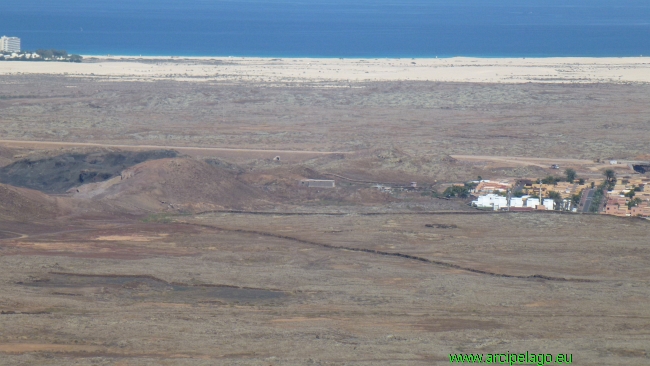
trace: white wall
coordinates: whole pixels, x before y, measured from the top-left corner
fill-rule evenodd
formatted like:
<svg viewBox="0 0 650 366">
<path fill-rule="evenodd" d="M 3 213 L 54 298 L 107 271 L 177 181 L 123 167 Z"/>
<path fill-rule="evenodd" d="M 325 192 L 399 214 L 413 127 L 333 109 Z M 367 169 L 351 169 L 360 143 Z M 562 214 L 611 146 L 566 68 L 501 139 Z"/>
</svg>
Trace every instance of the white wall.
<svg viewBox="0 0 650 366">
<path fill-rule="evenodd" d="M 535 208 L 540 204 L 540 200 L 537 198 L 528 198 L 526 202 L 526 207 L 530 207 Z"/>
<path fill-rule="evenodd" d="M 507 207 L 507 198 L 502 196 L 498 196 L 493 199 L 494 205 L 494 209 L 495 211 L 501 209 L 499 208 Z"/>
<path fill-rule="evenodd" d="M 524 207 L 523 198 L 519 197 L 511 197 L 510 202 L 510 207 Z"/>
<path fill-rule="evenodd" d="M 494 210 L 498 210 L 502 208 L 508 207 L 508 201 L 506 197 L 500 196 L 496 194 L 486 194 L 488 195 L 479 196 L 477 200 L 471 202 L 477 207 L 482 208 L 493 208 Z"/>
</svg>

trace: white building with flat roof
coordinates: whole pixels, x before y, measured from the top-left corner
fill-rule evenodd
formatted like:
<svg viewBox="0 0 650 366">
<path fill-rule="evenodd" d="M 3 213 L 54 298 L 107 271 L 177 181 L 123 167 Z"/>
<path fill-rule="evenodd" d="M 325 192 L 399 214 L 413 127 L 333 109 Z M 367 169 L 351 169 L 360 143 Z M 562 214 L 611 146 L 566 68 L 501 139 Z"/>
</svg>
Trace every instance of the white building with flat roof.
<svg viewBox="0 0 650 366">
<path fill-rule="evenodd" d="M 509 207 L 515 207 L 519 208 L 524 207 L 524 203 L 523 198 L 519 197 L 511 197 Z"/>
<path fill-rule="evenodd" d="M 496 194 L 488 194 L 483 196 L 479 196 L 477 200 L 471 202 L 473 205 L 479 208 L 491 208 L 496 211 L 501 209 L 507 207 L 507 198 Z"/>
<path fill-rule="evenodd" d="M 20 38 L 16 37 L 12 37 L 2 36 L 4 37 L 0 37 L 0 51 L 9 52 L 20 52 L 21 50 L 21 43 Z"/>
<path fill-rule="evenodd" d="M 536 208 L 539 204 L 540 206 L 540 202 L 539 198 L 528 198 L 526 201 L 526 207 L 532 208 Z"/>
<path fill-rule="evenodd" d="M 554 210 L 554 200 L 552 199 L 544 199 L 543 202 L 543 204 L 547 210 Z"/>
</svg>

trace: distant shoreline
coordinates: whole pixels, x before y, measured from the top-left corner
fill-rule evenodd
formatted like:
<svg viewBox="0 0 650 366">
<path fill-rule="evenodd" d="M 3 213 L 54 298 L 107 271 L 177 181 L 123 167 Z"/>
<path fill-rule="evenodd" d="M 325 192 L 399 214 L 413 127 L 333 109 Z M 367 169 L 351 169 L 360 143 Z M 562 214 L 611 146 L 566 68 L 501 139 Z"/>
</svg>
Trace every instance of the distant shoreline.
<svg viewBox="0 0 650 366">
<path fill-rule="evenodd" d="M 411 81 L 494 83 L 650 83 L 650 57 L 580 58 L 576 57 L 552 58 L 473 58 L 465 57 L 445 58 L 359 59 L 343 58 L 284 58 L 220 57 L 96 56 L 85 55 L 82 63 L 44 63 L 19 61 L 0 63 L 0 75 L 34 74 L 89 78 L 114 81 L 151 81 L 166 80 L 200 82 L 242 82 L 287 84 L 302 83 L 335 84 L 339 86 L 352 82 Z"/>
<path fill-rule="evenodd" d="M 160 59 L 167 60 L 221 60 L 225 59 L 234 60 L 452 60 L 456 59 L 473 60 L 578 60 L 618 60 L 622 59 L 627 60 L 646 60 L 650 63 L 650 56 L 564 56 L 532 57 L 488 57 L 466 56 L 432 57 L 278 57 L 256 56 L 176 56 L 162 55 L 158 56 L 120 55 L 92 55 L 80 54 L 87 61 L 89 59 L 112 60 L 118 61 L 123 60 L 156 60 Z"/>
</svg>

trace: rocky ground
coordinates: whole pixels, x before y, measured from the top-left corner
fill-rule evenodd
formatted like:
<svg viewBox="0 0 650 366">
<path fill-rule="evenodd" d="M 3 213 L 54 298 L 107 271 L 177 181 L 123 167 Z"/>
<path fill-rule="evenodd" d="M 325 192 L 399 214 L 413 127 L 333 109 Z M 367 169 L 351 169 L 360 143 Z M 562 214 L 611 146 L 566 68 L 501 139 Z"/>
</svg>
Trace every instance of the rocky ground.
<svg viewBox="0 0 650 366">
<path fill-rule="evenodd" d="M 647 365 L 650 288 L 646 244 L 649 222 L 588 215 L 534 214 L 414 215 L 254 215 L 222 213 L 159 218 L 149 223 L 125 220 L 82 221 L 58 228 L 58 233 L 36 233 L 20 239 L 2 239 L 0 345 L 4 364 L 139 364 L 362 365 L 415 365 L 448 364 L 448 354 L 462 352 L 493 353 L 517 352 L 572 353 L 575 365 Z M 27 228 L 2 227 L 22 234 Z"/>
<path fill-rule="evenodd" d="M 484 177 L 510 175 L 522 176 L 541 173 L 529 167 L 492 167 L 488 169 L 460 163 L 450 164 L 449 155 L 487 155 L 599 159 L 631 159 L 648 153 L 645 137 L 649 134 L 648 84 L 586 84 L 582 85 L 445 83 L 425 82 L 388 82 L 327 85 L 294 83 L 282 86 L 260 83 L 172 82 L 115 82 L 41 75 L 1 76 L 0 105 L 0 137 L 9 140 L 37 140 L 187 146 L 355 152 L 342 159 L 313 163 L 329 171 L 378 178 L 382 176 L 452 181 L 474 178 L 482 172 Z M 259 155 L 223 153 L 219 156 L 241 163 L 259 159 Z"/>
<path fill-rule="evenodd" d="M 434 198 L 434 192 L 448 183 L 477 178 L 536 177 L 561 173 L 536 164 L 493 159 L 455 159 L 451 155 L 513 156 L 576 159 L 646 159 L 650 115 L 647 84 L 467 84 L 416 82 L 355 83 L 342 85 L 186 82 L 113 82 L 42 75 L 0 76 L 0 278 L 0 365 L 444 365 L 450 353 L 571 353 L 576 365 L 648 365 L 650 340 L 649 221 L 585 214 L 484 212 L 469 208 L 465 201 Z M 298 188 L 303 178 L 336 179 L 336 189 Z M 418 191 L 380 192 L 374 184 L 406 185 L 417 180 Z M 26 141 L 53 141 L 65 144 L 43 145 Z M 583 169 L 578 174 L 602 174 Z"/>
</svg>

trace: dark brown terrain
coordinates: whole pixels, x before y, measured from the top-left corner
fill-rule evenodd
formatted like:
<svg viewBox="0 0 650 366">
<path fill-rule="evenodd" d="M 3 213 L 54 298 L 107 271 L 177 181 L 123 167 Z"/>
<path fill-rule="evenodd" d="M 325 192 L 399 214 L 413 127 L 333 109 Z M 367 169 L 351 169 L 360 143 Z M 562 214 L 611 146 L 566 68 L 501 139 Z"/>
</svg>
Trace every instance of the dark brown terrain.
<svg viewBox="0 0 650 366">
<path fill-rule="evenodd" d="M 42 75 L 0 76 L 0 349 L 1 365 L 445 365 L 451 353 L 572 353 L 575 365 L 648 365 L 650 361 L 650 261 L 649 220 L 551 212 L 499 213 L 471 209 L 466 200 L 433 198 L 447 183 L 482 178 L 535 177 L 562 173 L 547 168 L 547 161 L 501 159 L 497 157 L 558 158 L 584 176 L 601 176 L 603 167 L 584 162 L 650 159 L 650 86 L 643 84 L 490 84 L 410 82 L 357 83 L 324 87 L 314 84 L 267 85 L 262 83 L 156 82 L 112 82 Z M 299 179 L 336 179 L 335 189 L 301 188 Z M 374 184 L 406 186 L 417 180 L 418 190 L 378 191 Z M 486 158 L 462 159 L 458 155 L 478 155 Z M 616 171 L 633 174 L 626 165 Z"/>
</svg>

